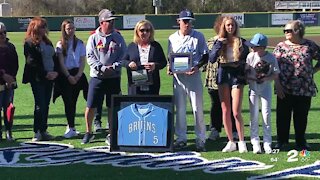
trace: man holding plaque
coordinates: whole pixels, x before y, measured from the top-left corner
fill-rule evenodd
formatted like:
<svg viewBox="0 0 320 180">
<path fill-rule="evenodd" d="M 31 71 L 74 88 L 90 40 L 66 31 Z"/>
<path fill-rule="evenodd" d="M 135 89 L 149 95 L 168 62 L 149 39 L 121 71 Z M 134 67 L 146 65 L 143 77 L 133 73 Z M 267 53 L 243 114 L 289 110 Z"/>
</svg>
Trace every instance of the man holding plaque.
<svg viewBox="0 0 320 180">
<path fill-rule="evenodd" d="M 193 13 L 189 10 L 184 10 L 180 12 L 177 22 L 179 25 L 179 30 L 169 36 L 168 49 L 169 64 L 167 73 L 174 76 L 174 93 L 176 109 L 176 120 L 175 133 L 177 138 L 174 144 L 174 149 L 181 149 L 187 147 L 187 134 L 186 111 L 186 94 L 190 99 L 191 105 L 195 121 L 196 145 L 196 151 L 206 151 L 205 146 L 206 135 L 205 134 L 206 131 L 203 113 L 203 87 L 199 68 L 208 62 L 208 50 L 205 39 L 202 33 L 197 31 L 192 28 L 192 23 L 195 19 Z"/>
</svg>

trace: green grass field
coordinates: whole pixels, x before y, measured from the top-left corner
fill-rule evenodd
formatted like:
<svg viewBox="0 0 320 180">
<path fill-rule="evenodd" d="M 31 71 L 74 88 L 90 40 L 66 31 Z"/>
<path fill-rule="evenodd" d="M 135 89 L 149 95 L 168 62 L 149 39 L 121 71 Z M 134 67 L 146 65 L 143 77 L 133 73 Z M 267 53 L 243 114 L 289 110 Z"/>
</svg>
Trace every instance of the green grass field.
<svg viewBox="0 0 320 180">
<path fill-rule="evenodd" d="M 272 168 L 264 170 L 241 172 L 232 172 L 220 174 L 208 174 L 200 170 L 180 172 L 171 169 L 167 170 L 145 170 L 140 167 L 131 167 L 125 168 L 115 167 L 111 165 L 87 165 L 82 163 L 59 166 L 55 166 L 36 168 L 20 168 L 0 167 L 1 179 L 89 179 L 151 179 L 155 180 L 162 179 L 227 179 L 245 179 L 246 177 L 271 173 L 289 168 L 311 164 L 320 159 L 320 140 L 319 111 L 320 102 L 319 97 L 312 98 L 312 106 L 309 115 L 309 120 L 307 130 L 307 137 L 308 141 L 312 147 L 310 158 L 307 162 L 300 161 L 291 163 L 287 162 L 287 151 L 269 155 L 261 154 L 257 155 L 253 155 L 250 142 L 249 115 L 249 111 L 247 87 L 245 87 L 243 103 L 243 115 L 245 123 L 245 135 L 249 152 L 244 154 L 239 154 L 238 152 L 228 153 L 221 153 L 221 151 L 227 141 L 225 133 L 221 133 L 222 138 L 215 142 L 207 142 L 207 148 L 208 152 L 201 153 L 201 157 L 211 160 L 233 157 L 239 157 L 243 159 L 259 161 L 268 165 L 274 165 Z M 22 75 L 24 66 L 23 45 L 24 33 L 20 32 L 9 32 L 8 36 L 17 49 L 19 57 L 18 88 L 15 92 L 15 101 L 16 111 L 13 132 L 16 141 L 12 142 L 0 141 L 0 148 L 15 146 L 19 146 L 20 142 L 30 141 L 33 136 L 33 106 L 34 104 L 32 92 L 29 84 L 25 85 L 21 83 Z M 53 135 L 58 136 L 54 142 L 66 144 L 70 144 L 79 149 L 95 146 L 104 146 L 105 134 L 97 134 L 95 142 L 85 145 L 80 144 L 82 137 L 71 139 L 64 139 L 63 136 L 66 125 L 66 119 L 64 113 L 64 106 L 60 97 L 55 104 L 51 104 L 48 121 L 49 125 L 48 131 Z M 257 32 L 265 33 L 268 37 L 276 37 L 283 36 L 281 28 L 251 28 L 241 30 L 242 37 L 249 39 Z M 76 124 L 76 129 L 83 134 L 85 131 L 84 110 L 86 104 L 80 93 L 77 107 Z M 172 77 L 167 75 L 164 69 L 161 73 L 161 88 L 160 93 L 163 95 L 172 95 Z M 187 114 L 188 120 L 188 150 L 194 150 L 194 136 L 192 112 L 189 107 Z M 156 33 L 156 40 L 161 43 L 165 52 L 167 52 L 167 37 L 176 30 L 158 30 Z M 206 124 L 209 125 L 209 119 L 210 99 L 206 90 L 204 87 L 204 111 Z M 273 140 L 276 140 L 275 111 L 275 97 L 273 98 L 272 115 Z M 127 43 L 131 42 L 133 38 L 133 30 L 121 31 Z M 123 69 L 122 88 L 123 94 L 127 94 L 127 82 L 126 73 Z M 61 32 L 50 32 L 49 36 L 54 44 L 58 41 Z M 310 28 L 306 30 L 306 35 L 319 35 L 320 28 Z M 89 36 L 89 32 L 77 32 L 77 36 L 85 42 Z M 199 30 L 205 34 L 206 40 L 214 35 L 212 29 Z M 294 136 L 293 125 L 291 125 L 291 141 L 289 150 L 294 148 Z M 320 73 L 315 75 L 316 82 L 320 81 Z M 107 115 L 104 112 L 103 123 L 104 127 Z M 89 69 L 87 65 L 86 70 L 87 75 L 89 78 Z"/>
</svg>

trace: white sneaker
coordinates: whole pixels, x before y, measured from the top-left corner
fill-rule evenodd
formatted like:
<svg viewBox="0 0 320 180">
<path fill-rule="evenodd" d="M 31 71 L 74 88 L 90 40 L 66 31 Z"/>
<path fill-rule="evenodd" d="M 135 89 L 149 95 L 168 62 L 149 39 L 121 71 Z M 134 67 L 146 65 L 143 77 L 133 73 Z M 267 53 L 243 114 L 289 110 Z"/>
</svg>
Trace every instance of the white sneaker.
<svg viewBox="0 0 320 180">
<path fill-rule="evenodd" d="M 264 148 L 265 154 L 271 154 L 272 150 L 271 145 L 268 143 L 264 143 Z"/>
<path fill-rule="evenodd" d="M 229 141 L 225 147 L 222 151 L 223 152 L 232 152 L 237 150 L 236 143 L 234 142 Z"/>
<path fill-rule="evenodd" d="M 79 135 L 80 133 L 78 131 L 77 132 L 75 128 L 67 128 L 65 133 L 64 136 L 66 138 L 71 138 Z"/>
<path fill-rule="evenodd" d="M 214 128 L 212 128 L 210 133 L 208 139 L 213 141 L 217 140 L 220 136 L 218 131 Z"/>
<path fill-rule="evenodd" d="M 110 146 L 111 144 L 110 138 L 110 134 L 109 133 L 106 137 L 105 143 L 108 145 L 106 146 Z"/>
<path fill-rule="evenodd" d="M 244 141 L 239 141 L 238 143 L 239 153 L 244 153 L 248 152 L 246 145 L 246 142 Z"/>
<path fill-rule="evenodd" d="M 261 148 L 260 144 L 253 144 L 253 153 L 256 154 L 260 154 L 261 152 Z"/>
</svg>

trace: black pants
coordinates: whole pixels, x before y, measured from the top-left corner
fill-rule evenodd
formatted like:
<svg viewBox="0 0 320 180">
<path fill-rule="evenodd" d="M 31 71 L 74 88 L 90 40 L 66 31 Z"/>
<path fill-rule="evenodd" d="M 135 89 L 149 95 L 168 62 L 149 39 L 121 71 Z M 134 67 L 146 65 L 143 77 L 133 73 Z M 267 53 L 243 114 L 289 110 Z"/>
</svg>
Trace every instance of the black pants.
<svg viewBox="0 0 320 180">
<path fill-rule="evenodd" d="M 5 130 L 10 131 L 11 131 L 13 125 L 13 121 L 9 122 L 7 115 L 7 109 L 11 102 L 12 103 L 13 103 L 14 91 L 13 89 L 6 89 L 0 92 L 0 133 L 2 129 L 2 119 L 4 120 Z"/>
<path fill-rule="evenodd" d="M 311 103 L 311 97 L 305 96 L 299 96 L 287 94 L 285 94 L 285 98 L 281 99 L 277 97 L 276 119 L 277 131 L 277 138 L 278 142 L 283 143 L 288 143 L 290 130 L 290 124 L 292 115 L 293 115 L 293 119 L 295 132 L 295 140 L 297 145 L 303 145 L 305 142 L 306 144 L 305 133 L 307 125 L 308 113 L 310 109 Z"/>
<path fill-rule="evenodd" d="M 75 122 L 76 106 L 78 97 L 80 92 L 83 88 L 84 81 L 86 81 L 86 78 L 82 77 L 81 78 L 77 83 L 73 85 L 69 83 L 68 79 L 64 76 L 63 76 L 61 80 L 62 85 L 61 89 L 61 93 L 64 104 L 65 109 L 65 113 L 68 123 L 69 128 L 74 128 L 75 126 Z M 76 75 L 78 71 L 78 68 L 76 68 L 69 70 L 69 72 L 72 75 Z"/>
<path fill-rule="evenodd" d="M 95 124 L 101 124 L 102 123 L 101 119 L 102 115 L 102 111 L 103 101 L 102 102 L 100 105 L 98 105 L 95 112 L 94 121 Z"/>
<path fill-rule="evenodd" d="M 219 96 L 218 90 L 210 89 L 208 89 L 208 92 L 210 96 L 211 100 L 211 108 L 210 112 L 211 126 L 210 128 L 214 128 L 219 132 L 221 132 L 222 124 L 222 113 L 221 104 Z M 235 124 L 235 120 L 233 116 L 233 114 L 231 114 L 232 126 L 232 128 L 233 132 L 237 132 Z"/>
<path fill-rule="evenodd" d="M 65 86 L 62 91 L 62 97 L 64 104 L 65 109 L 65 113 L 68 123 L 69 128 L 74 128 L 75 126 L 75 121 L 76 107 L 77 101 L 81 88 L 82 87 L 79 87 L 80 82 L 76 83 L 78 84 L 72 85 L 69 83 L 65 83 Z"/>
<path fill-rule="evenodd" d="M 34 97 L 35 106 L 34 107 L 34 131 L 36 134 L 39 130 L 42 134 L 42 132 L 46 132 L 48 125 L 47 123 L 48 119 L 49 106 L 52 93 L 53 82 L 51 81 L 46 80 L 40 81 L 33 80 L 29 83 L 31 83 L 32 90 Z"/>
</svg>

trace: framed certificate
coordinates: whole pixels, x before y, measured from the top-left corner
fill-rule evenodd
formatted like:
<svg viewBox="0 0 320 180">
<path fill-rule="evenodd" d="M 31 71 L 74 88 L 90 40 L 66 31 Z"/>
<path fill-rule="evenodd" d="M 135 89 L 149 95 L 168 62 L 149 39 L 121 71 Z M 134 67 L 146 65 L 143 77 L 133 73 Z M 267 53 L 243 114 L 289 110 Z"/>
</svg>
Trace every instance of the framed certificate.
<svg viewBox="0 0 320 180">
<path fill-rule="evenodd" d="M 148 73 L 146 69 L 140 69 L 142 70 L 131 71 L 131 77 L 130 84 L 133 85 L 139 86 L 142 85 L 152 85 L 153 83 L 152 78 L 152 74 Z"/>
<path fill-rule="evenodd" d="M 190 53 L 170 53 L 170 59 L 169 57 L 170 63 L 170 68 L 173 73 L 183 73 L 189 71 L 192 67 L 192 54 Z"/>
</svg>

